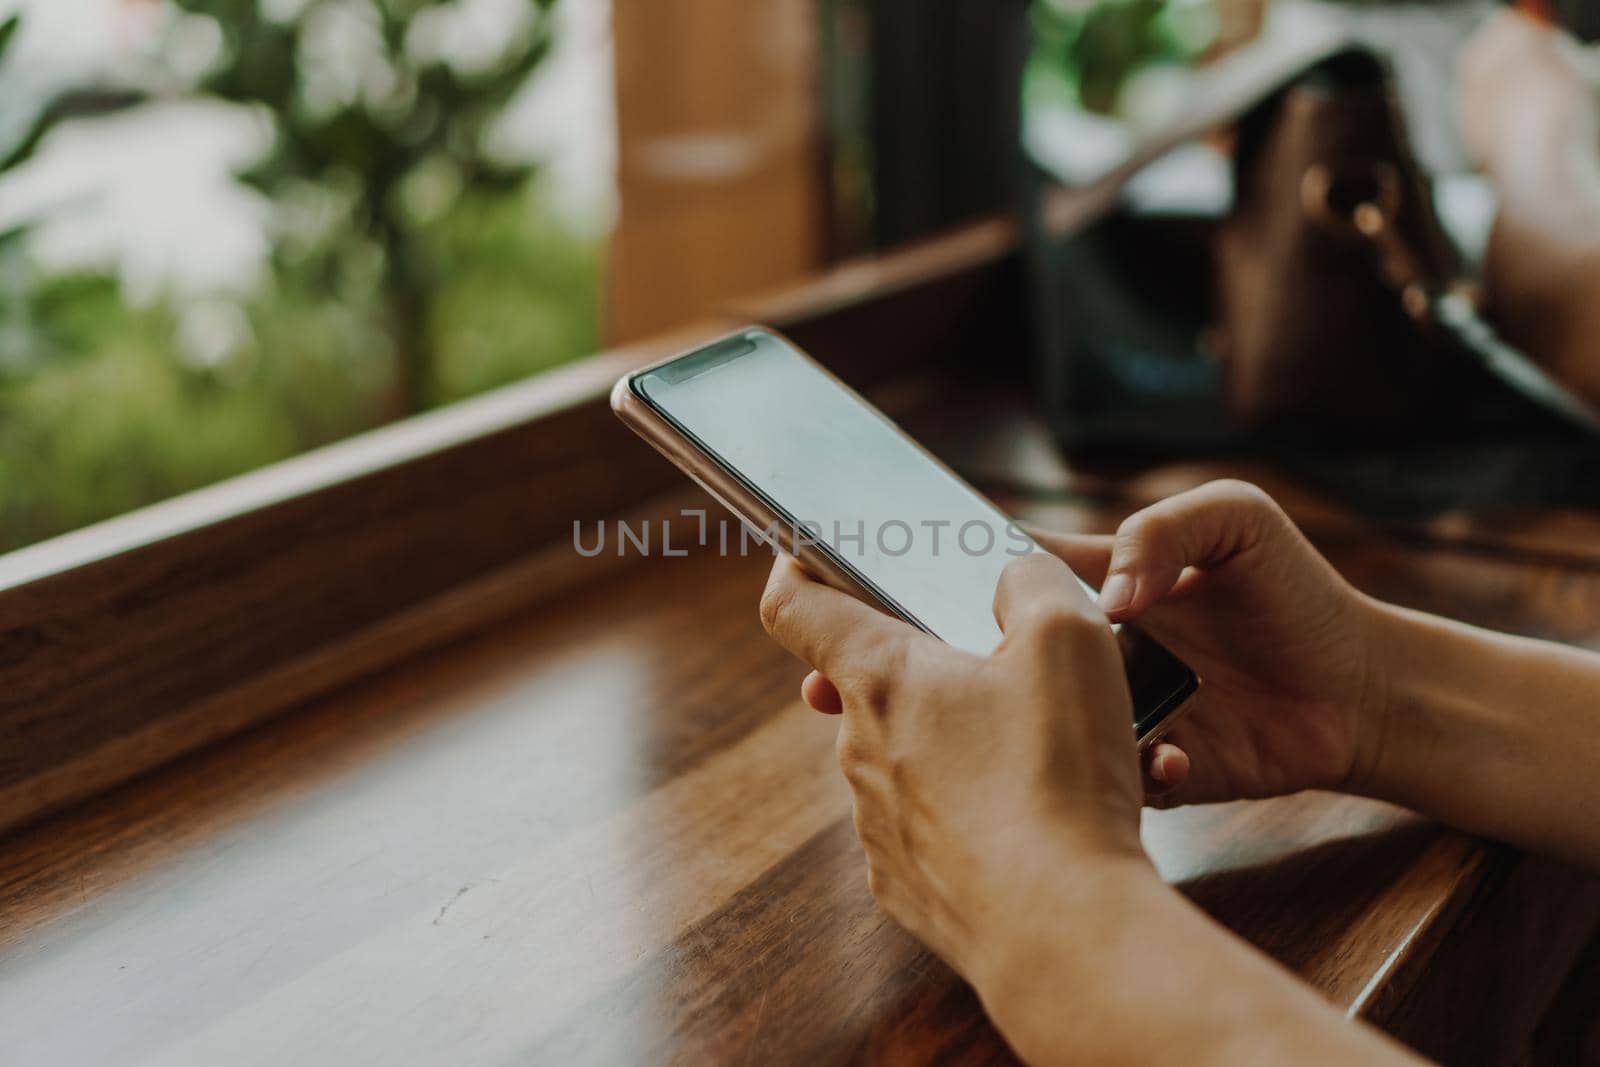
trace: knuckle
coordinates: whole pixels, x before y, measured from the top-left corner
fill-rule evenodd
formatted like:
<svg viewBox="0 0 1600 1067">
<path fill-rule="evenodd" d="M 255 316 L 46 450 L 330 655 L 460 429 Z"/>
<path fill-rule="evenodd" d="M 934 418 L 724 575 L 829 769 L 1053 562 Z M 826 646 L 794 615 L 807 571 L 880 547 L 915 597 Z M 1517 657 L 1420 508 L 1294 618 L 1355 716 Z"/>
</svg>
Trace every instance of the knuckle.
<svg viewBox="0 0 1600 1067">
<path fill-rule="evenodd" d="M 867 747 L 860 737 L 852 731 L 841 729 L 836 742 L 836 759 L 846 779 L 853 785 L 857 784 L 870 760 L 870 756 Z"/>
<path fill-rule="evenodd" d="M 867 778 L 861 764 L 840 762 L 842 775 L 852 792 L 858 794 L 867 787 Z"/>
<path fill-rule="evenodd" d="M 1105 621 L 1089 611 L 1069 605 L 1053 604 L 1039 612 L 1027 628 L 1036 641 L 1049 646 L 1078 643 L 1089 637 L 1097 637 L 1099 632 L 1105 629 Z"/>
<path fill-rule="evenodd" d="M 1136 513 L 1125 520 L 1119 527 L 1116 539 L 1119 548 L 1146 547 L 1160 544 L 1166 541 L 1175 530 L 1176 518 L 1166 510 L 1156 507 Z"/>
<path fill-rule="evenodd" d="M 885 641 L 861 656 L 861 668 L 848 672 L 844 679 L 835 682 L 848 704 L 870 712 L 876 719 L 888 715 L 892 705 L 899 680 L 907 670 L 907 650 L 902 643 Z"/>
<path fill-rule="evenodd" d="M 863 706 L 877 718 L 881 719 L 887 717 L 891 709 L 893 692 L 891 684 L 886 678 L 879 676 L 870 676 L 862 680 L 859 688 L 860 700 Z"/>
<path fill-rule="evenodd" d="M 1234 525 L 1246 543 L 1262 537 L 1279 536 L 1286 532 L 1298 530 L 1294 523 L 1274 498 L 1264 490 L 1252 483 L 1235 480 L 1228 480 L 1216 484 L 1220 487 L 1217 500 L 1224 506 L 1232 509 Z"/>
<path fill-rule="evenodd" d="M 1276 511 L 1278 507 L 1274 499 L 1264 490 L 1253 483 L 1238 479 L 1223 479 L 1210 483 L 1209 487 L 1216 495 L 1248 509 Z"/>
<path fill-rule="evenodd" d="M 764 628 L 770 635 L 777 636 L 787 620 L 793 608 L 794 594 L 792 589 L 779 581 L 775 574 L 764 589 L 759 606 L 759 613 Z"/>
<path fill-rule="evenodd" d="M 892 685 L 888 678 L 875 672 L 851 672 L 834 681 L 848 710 L 869 712 L 874 718 L 882 718 L 889 710 L 892 694 Z"/>
<path fill-rule="evenodd" d="M 1024 657 L 1037 660 L 1087 660 L 1105 654 L 1108 649 L 1115 653 L 1115 637 L 1104 617 L 1093 606 L 1080 610 L 1060 608 L 1045 611 L 1029 622 L 1019 649 Z"/>
<path fill-rule="evenodd" d="M 881 642 L 873 657 L 880 667 L 875 674 L 887 685 L 904 676 L 908 670 L 911 650 L 906 642 L 898 640 Z"/>
<path fill-rule="evenodd" d="M 1002 571 L 1002 574 L 1018 575 L 1033 567 L 1039 566 L 1044 560 L 1044 556 L 1037 552 L 1030 552 L 1007 561 Z"/>
</svg>

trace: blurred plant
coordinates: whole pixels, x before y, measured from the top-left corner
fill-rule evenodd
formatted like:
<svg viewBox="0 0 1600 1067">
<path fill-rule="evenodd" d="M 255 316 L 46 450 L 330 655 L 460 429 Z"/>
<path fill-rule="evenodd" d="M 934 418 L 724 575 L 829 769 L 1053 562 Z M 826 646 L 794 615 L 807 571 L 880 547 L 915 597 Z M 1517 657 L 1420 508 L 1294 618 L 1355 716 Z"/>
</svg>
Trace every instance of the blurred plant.
<svg viewBox="0 0 1600 1067">
<path fill-rule="evenodd" d="M 375 344 L 367 305 L 329 300 L 315 278 L 285 271 L 240 304 L 162 298 L 143 308 L 126 304 L 113 277 L 87 272 L 36 279 L 22 298 L 30 310 L 35 335 L 53 351 L 72 354 L 0 387 L 0 553 L 346 437 L 384 421 L 383 398 L 393 375 L 384 348 Z M 599 246 L 566 230 L 534 193 L 469 193 L 427 230 L 428 255 L 439 271 L 428 343 L 441 354 L 437 387 L 440 401 L 457 400 L 595 350 L 599 342 Z M 214 363 L 173 358 L 186 325 L 216 326 L 235 337 L 225 360 Z M 242 325 L 227 321 L 242 312 Z"/>
<path fill-rule="evenodd" d="M 1216 0 L 1040 0 L 1034 4 L 1034 61 L 1052 71 L 1078 106 L 1095 113 L 1114 114 L 1124 84 L 1140 67 L 1159 62 L 1189 62 L 1202 55 L 1217 37 Z"/>
<path fill-rule="evenodd" d="M 362 326 L 347 311 L 301 293 L 280 291 L 260 297 L 248 307 L 251 341 L 225 368 L 193 366 L 173 358 L 173 340 L 188 309 L 163 299 L 141 308 L 124 303 L 115 278 L 84 272 L 40 279 L 29 296 L 39 331 L 76 358 L 52 361 L 43 371 L 10 383 L 0 401 L 0 552 L 219 480 L 366 428 L 374 423 L 371 382 L 384 368 L 352 366 L 351 352 L 360 352 Z"/>
<path fill-rule="evenodd" d="M 569 229 L 551 205 L 542 201 L 536 183 L 532 197 L 506 194 L 471 195 L 460 200 L 448 216 L 428 229 L 428 255 L 441 280 L 433 295 L 430 344 L 441 355 L 435 385 L 438 401 L 447 402 L 472 395 L 595 351 L 600 347 L 602 245 Z"/>
<path fill-rule="evenodd" d="M 43 275 L 23 257 L 22 230 L 0 242 L 0 552 L 275 461 L 431 404 L 455 400 L 590 352 L 599 346 L 601 243 L 564 225 L 531 166 L 494 153 L 494 122 L 549 49 L 551 0 L 523 0 L 522 19 L 480 56 L 463 56 L 452 20 L 470 4 L 412 0 L 170 0 L 187 11 L 170 21 L 170 65 L 131 72 L 136 88 L 81 90 L 55 97 L 12 145 L 0 140 L 0 161 L 10 168 L 27 162 L 60 122 L 160 98 L 212 94 L 255 109 L 276 131 L 271 151 L 240 178 L 268 195 L 275 210 L 273 268 L 254 294 L 157 295 L 135 306 L 126 301 L 115 277 L 93 271 Z M 16 19 L 0 21 L 0 56 L 15 38 Z M 195 64 L 194 42 L 212 42 Z"/>
<path fill-rule="evenodd" d="M 34 328 L 28 302 L 23 298 L 28 276 L 21 246 L 34 220 L 21 220 L 0 229 L 0 385 L 35 366 L 45 348 Z M 24 124 L 13 141 L 0 145 L 0 177 L 32 160 L 45 138 L 57 127 L 70 119 L 119 111 L 139 103 L 144 98 L 141 92 L 124 88 L 74 87 L 54 94 Z M 16 13 L 0 21 L 0 70 L 22 27 L 22 14 Z"/>
<path fill-rule="evenodd" d="M 395 360 L 394 415 L 420 410 L 442 400 L 433 322 L 441 283 L 427 230 L 466 191 L 493 193 L 521 188 L 532 173 L 531 165 L 498 156 L 490 144 L 493 123 L 550 49 L 554 0 L 525 0 L 516 24 L 487 56 L 451 54 L 452 21 L 464 15 L 459 0 L 308 0 L 270 4 L 256 0 L 174 0 L 194 16 L 212 19 L 221 36 L 221 55 L 201 81 L 201 91 L 264 109 L 275 125 L 276 140 L 267 157 L 240 177 L 281 205 L 285 224 L 276 251 L 281 269 L 313 279 L 327 291 L 353 299 L 361 287 L 375 287 Z"/>
<path fill-rule="evenodd" d="M 20 136 L 9 146 L 0 146 L 0 175 L 30 160 L 46 136 L 57 126 L 68 119 L 120 110 L 140 102 L 145 97 L 140 91 L 118 88 L 83 87 L 69 89 L 53 96 L 31 121 L 26 124 Z M 22 25 L 22 15 L 14 14 L 0 21 L 0 64 L 4 63 L 6 55 L 13 44 Z"/>
</svg>

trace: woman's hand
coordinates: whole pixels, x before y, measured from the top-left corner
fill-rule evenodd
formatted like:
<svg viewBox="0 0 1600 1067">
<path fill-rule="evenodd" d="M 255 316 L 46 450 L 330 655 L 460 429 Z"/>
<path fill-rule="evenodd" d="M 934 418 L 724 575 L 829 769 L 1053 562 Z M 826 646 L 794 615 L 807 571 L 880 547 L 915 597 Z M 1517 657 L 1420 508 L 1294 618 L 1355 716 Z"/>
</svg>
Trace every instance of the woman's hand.
<svg viewBox="0 0 1600 1067">
<path fill-rule="evenodd" d="M 762 601 L 762 619 L 774 638 L 835 681 L 808 680 L 808 691 L 845 715 L 838 736 L 839 759 L 854 793 L 856 830 L 867 853 L 871 890 L 885 910 L 972 983 L 1002 1035 L 1025 1063 L 1161 1062 L 1179 1052 L 1187 1063 L 1387 1064 L 1415 1061 L 1375 1032 L 1344 1018 L 1289 974 L 1224 931 L 1160 881 L 1139 845 L 1140 776 L 1121 657 L 1107 620 L 1060 560 L 1038 552 L 1009 564 L 994 605 L 1005 638 L 988 658 L 963 653 L 810 578 L 787 556 L 777 560 Z M 1245 604 L 1300 618 L 1297 597 L 1329 603 L 1303 606 L 1336 630 L 1334 602 L 1353 597 L 1270 506 L 1244 491 L 1221 487 L 1195 530 L 1228 533 L 1244 568 L 1262 568 L 1257 579 L 1243 579 Z M 1159 517 L 1137 545 L 1133 604 L 1142 605 L 1176 586 L 1194 596 L 1201 586 L 1172 561 L 1201 555 L 1230 583 L 1221 554 L 1198 553 Z M 1090 575 L 1111 561 L 1110 539 L 1063 546 Z M 1218 655 L 1216 692 L 1246 692 L 1245 659 Z M 1199 667 L 1212 638 L 1184 645 Z M 1283 709 L 1300 707 L 1293 697 L 1279 695 Z M 1268 587 L 1287 582 L 1281 601 Z M 1259 685 L 1279 676 L 1263 669 Z"/>
<path fill-rule="evenodd" d="M 762 619 L 774 639 L 829 676 L 828 698 L 845 713 L 838 739 L 838 758 L 854 793 L 856 829 L 867 854 L 872 892 L 889 914 L 974 982 L 992 957 L 1030 935 L 1017 924 L 1053 907 L 1070 885 L 1130 877 L 1155 880 L 1139 843 L 1140 773 L 1131 730 L 1131 706 L 1116 643 L 1105 617 L 1058 559 L 1036 553 L 1008 565 L 994 603 L 1004 640 L 989 658 L 963 653 L 810 578 L 787 556 L 776 561 L 761 606 Z"/>
<path fill-rule="evenodd" d="M 1273 500 L 1253 485 L 1221 480 L 1171 498 L 1128 517 L 1113 538 L 1035 534 L 1042 545 L 1060 556 L 1087 581 L 1101 585 L 1101 605 L 1113 621 L 1135 623 L 1193 668 L 1203 681 L 1191 707 L 1146 760 L 1150 800 L 1159 806 L 1270 796 L 1317 788 L 1362 792 L 1378 760 L 1387 708 L 1387 671 L 1379 637 L 1381 605 L 1356 591 L 1321 557 Z"/>
<path fill-rule="evenodd" d="M 1197 671 L 1203 685 L 1185 715 L 1145 759 L 1147 800 L 1158 806 L 1271 796 L 1317 787 L 1365 792 L 1383 740 L 1388 681 L 1378 634 L 1381 606 L 1354 590 L 1314 549 L 1277 505 L 1263 491 L 1244 483 L 1222 480 L 1171 498 L 1129 517 L 1112 538 L 1034 532 L 1036 539 L 1087 581 L 1102 586 L 1101 605 L 1113 622 L 1135 622 Z M 825 676 L 813 674 L 801 687 L 808 702 L 822 712 L 837 711 L 839 697 Z"/>
</svg>

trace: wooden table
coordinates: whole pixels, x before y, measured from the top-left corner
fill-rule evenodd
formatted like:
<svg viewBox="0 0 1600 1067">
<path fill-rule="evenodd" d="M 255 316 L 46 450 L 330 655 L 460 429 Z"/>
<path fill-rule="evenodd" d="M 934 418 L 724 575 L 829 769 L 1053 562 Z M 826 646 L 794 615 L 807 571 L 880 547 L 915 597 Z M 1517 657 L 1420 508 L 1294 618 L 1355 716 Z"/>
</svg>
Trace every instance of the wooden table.
<svg viewBox="0 0 1600 1067">
<path fill-rule="evenodd" d="M 968 987 L 873 907 L 832 748 L 835 724 L 798 703 L 801 668 L 763 635 L 754 610 L 768 558 L 581 559 L 566 548 L 561 589 L 446 644 L 419 652 L 0 840 L 0 1060 L 9 1063 L 657 1063 L 1004 1062 L 1010 1058 Z M 1473 840 L 1376 803 L 1308 793 L 1276 801 L 1146 814 L 1145 840 L 1166 878 L 1342 1007 L 1460 1063 L 1522 1056 L 1600 914 L 1594 884 L 1558 866 Z M 1503 531 L 1455 521 L 1395 529 L 1363 523 L 1281 482 L 1274 485 L 1336 564 L 1366 590 L 1489 625 L 1600 646 L 1600 523 L 1557 515 Z M 1029 419 L 1004 402 L 977 415 L 927 424 L 952 460 L 1030 517 L 1077 529 L 1107 529 L 1136 505 L 1217 472 L 1176 466 L 1114 479 L 1061 468 Z M 658 516 L 700 500 L 677 493 L 647 505 Z"/>
</svg>

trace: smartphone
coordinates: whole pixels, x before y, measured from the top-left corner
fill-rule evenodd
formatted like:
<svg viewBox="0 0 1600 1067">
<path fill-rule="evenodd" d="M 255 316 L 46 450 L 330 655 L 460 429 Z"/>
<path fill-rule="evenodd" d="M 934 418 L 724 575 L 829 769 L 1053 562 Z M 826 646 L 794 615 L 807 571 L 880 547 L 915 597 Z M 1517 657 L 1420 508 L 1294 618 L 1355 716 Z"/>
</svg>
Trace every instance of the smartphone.
<svg viewBox="0 0 1600 1067">
<path fill-rule="evenodd" d="M 1003 636 L 991 610 L 1001 572 L 1013 557 L 1043 550 L 1016 524 L 859 395 L 785 338 L 764 328 L 752 327 L 623 377 L 612 392 L 612 406 L 622 420 L 743 521 L 764 542 L 791 553 L 816 577 L 958 648 L 981 654 L 992 652 Z M 1134 731 L 1141 745 L 1150 745 L 1168 729 L 1199 684 L 1192 670 L 1134 627 L 1116 627 L 1134 704 Z"/>
</svg>

